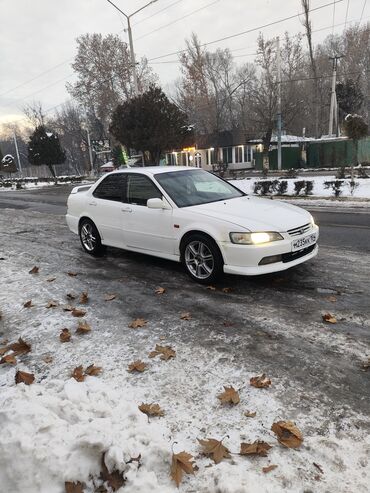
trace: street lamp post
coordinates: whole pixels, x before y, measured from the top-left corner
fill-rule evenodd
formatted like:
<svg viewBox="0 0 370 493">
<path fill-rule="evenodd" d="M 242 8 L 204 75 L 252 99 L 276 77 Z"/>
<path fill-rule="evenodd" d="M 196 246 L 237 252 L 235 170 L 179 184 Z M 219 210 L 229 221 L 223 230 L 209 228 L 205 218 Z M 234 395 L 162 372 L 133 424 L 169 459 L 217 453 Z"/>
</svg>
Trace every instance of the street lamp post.
<svg viewBox="0 0 370 493">
<path fill-rule="evenodd" d="M 132 70 L 133 75 L 134 91 L 134 95 L 137 96 L 139 92 L 138 88 L 138 84 L 136 66 L 136 62 L 134 49 L 133 44 L 132 32 L 130 20 L 132 17 L 150 5 L 158 1 L 159 0 L 152 0 L 148 3 L 128 16 L 126 13 L 125 13 L 116 5 L 110 0 L 107 0 L 111 5 L 117 9 L 120 13 L 126 17 L 128 26 L 128 33 L 130 49 L 130 54 Z"/>
</svg>

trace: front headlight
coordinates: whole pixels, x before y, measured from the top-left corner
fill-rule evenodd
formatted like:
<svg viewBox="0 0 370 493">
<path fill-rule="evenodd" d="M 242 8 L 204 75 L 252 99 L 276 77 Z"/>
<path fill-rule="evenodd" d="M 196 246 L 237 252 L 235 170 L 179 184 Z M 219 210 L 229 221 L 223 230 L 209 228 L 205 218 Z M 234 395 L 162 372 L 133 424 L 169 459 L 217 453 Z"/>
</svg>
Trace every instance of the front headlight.
<svg viewBox="0 0 370 493">
<path fill-rule="evenodd" d="M 312 227 L 316 226 L 313 216 L 311 214 L 310 222 Z"/>
<path fill-rule="evenodd" d="M 232 243 L 238 244 L 251 245 L 257 245 L 271 242 L 281 240 L 284 238 L 277 232 L 257 232 L 241 233 L 233 232 L 229 235 Z"/>
</svg>

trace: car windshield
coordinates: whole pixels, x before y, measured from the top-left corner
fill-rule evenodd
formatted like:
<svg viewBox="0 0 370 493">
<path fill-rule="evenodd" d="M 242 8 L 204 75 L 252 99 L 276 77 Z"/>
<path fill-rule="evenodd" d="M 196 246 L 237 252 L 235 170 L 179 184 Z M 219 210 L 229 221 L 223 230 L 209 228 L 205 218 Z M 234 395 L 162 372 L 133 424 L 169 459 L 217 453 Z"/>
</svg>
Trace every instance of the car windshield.
<svg viewBox="0 0 370 493">
<path fill-rule="evenodd" d="M 240 197 L 245 194 L 230 184 L 211 173 L 206 171 L 197 169 L 198 170 L 189 170 L 159 173 L 154 176 L 158 182 L 168 194 L 178 207 L 184 207 L 203 204 L 213 202 Z"/>
</svg>

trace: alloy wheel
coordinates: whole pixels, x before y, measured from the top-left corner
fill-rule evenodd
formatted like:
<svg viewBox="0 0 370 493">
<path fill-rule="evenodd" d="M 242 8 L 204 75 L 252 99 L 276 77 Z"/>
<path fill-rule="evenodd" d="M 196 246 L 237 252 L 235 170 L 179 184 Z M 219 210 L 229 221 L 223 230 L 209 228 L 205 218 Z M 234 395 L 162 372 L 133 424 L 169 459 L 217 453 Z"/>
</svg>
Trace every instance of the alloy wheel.
<svg viewBox="0 0 370 493">
<path fill-rule="evenodd" d="M 198 279 L 206 279 L 211 276 L 215 266 L 214 258 L 212 253 L 206 244 L 200 241 L 193 241 L 188 243 L 185 249 L 185 263 L 188 269 L 192 275 Z"/>
</svg>

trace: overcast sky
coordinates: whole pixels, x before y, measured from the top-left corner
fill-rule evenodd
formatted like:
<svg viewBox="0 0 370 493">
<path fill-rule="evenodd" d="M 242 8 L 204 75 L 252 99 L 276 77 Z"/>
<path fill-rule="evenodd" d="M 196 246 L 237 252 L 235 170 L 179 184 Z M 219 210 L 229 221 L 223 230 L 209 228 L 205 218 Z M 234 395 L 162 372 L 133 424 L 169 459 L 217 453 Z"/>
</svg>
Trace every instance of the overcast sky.
<svg viewBox="0 0 370 493">
<path fill-rule="evenodd" d="M 71 64 L 76 52 L 75 40 L 80 34 L 98 32 L 103 34 L 118 33 L 127 42 L 125 19 L 105 0 L 0 0 L 1 11 L 0 74 L 0 123 L 21 117 L 23 104 L 40 100 L 46 110 L 70 98 L 65 89 L 65 83 L 74 79 Z M 170 53 L 184 47 L 184 39 L 189 37 L 192 31 L 196 32 L 203 43 L 254 28 L 301 12 L 300 0 L 158 0 L 132 19 L 135 50 L 138 57 L 145 55 L 149 59 Z M 364 6 L 362 22 L 366 22 L 370 15 L 370 1 L 360 0 L 338 0 L 335 7 L 334 32 L 343 31 L 348 6 L 348 22 L 359 21 Z M 214 44 L 210 48 L 227 47 L 234 51 L 235 60 L 239 63 L 253 60 L 258 32 L 253 32 Z M 332 32 L 333 5 L 312 13 L 314 41 L 318 42 Z M 179 71 L 176 54 L 152 62 L 152 67 L 158 74 L 164 87 L 179 76 Z M 300 20 L 296 18 L 260 30 L 268 37 L 282 35 L 286 30 L 292 34 L 302 31 Z M 146 4 L 146 0 L 113 0 L 121 9 L 129 14 Z M 334 0 L 311 0 L 311 9 L 326 4 Z"/>
</svg>

